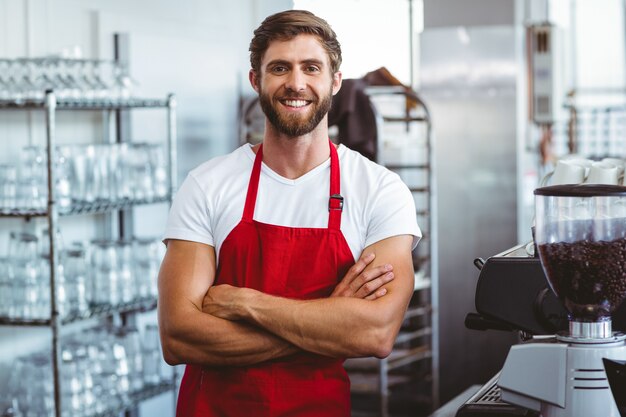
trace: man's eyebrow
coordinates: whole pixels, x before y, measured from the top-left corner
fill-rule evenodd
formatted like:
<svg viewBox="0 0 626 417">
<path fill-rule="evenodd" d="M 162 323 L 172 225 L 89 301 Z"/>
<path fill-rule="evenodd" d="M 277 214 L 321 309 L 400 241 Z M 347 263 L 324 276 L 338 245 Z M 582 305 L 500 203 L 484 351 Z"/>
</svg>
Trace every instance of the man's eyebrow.
<svg viewBox="0 0 626 417">
<path fill-rule="evenodd" d="M 266 67 L 270 67 L 278 65 L 282 65 L 284 66 L 291 67 L 292 63 L 288 61 L 279 59 L 278 59 L 270 61 L 266 65 Z M 311 59 L 306 59 L 298 63 L 300 65 L 304 64 L 306 65 L 315 64 L 313 65 L 323 66 L 324 64 L 325 63 L 321 60 L 313 58 L 309 58 Z"/>
<path fill-rule="evenodd" d="M 307 64 L 314 64 L 319 66 L 323 66 L 324 64 L 325 63 L 321 60 L 315 59 L 308 59 L 303 61 L 302 62 L 302 63 Z"/>
<path fill-rule="evenodd" d="M 285 60 L 284 60 L 276 59 L 278 60 L 273 60 L 267 63 L 266 66 L 266 67 L 270 67 L 278 65 L 289 66 L 291 66 L 291 63 Z"/>
</svg>

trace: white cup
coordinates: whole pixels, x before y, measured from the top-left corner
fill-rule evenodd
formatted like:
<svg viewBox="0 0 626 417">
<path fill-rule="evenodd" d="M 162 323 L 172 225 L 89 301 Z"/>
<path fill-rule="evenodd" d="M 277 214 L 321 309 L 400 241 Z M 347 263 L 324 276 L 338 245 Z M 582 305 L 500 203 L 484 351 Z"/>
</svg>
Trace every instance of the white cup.
<svg viewBox="0 0 626 417">
<path fill-rule="evenodd" d="M 606 162 L 614 165 L 618 168 L 619 174 L 620 176 L 624 174 L 625 168 L 625 162 L 623 159 L 615 158 L 605 158 L 600 162 Z"/>
<path fill-rule="evenodd" d="M 584 167 L 585 171 L 584 176 L 586 178 L 589 173 L 589 171 L 594 161 L 593 160 L 576 156 L 577 157 L 564 158 L 563 160 L 568 163 L 581 166 Z"/>
<path fill-rule="evenodd" d="M 618 167 L 611 163 L 607 162 L 596 162 L 592 164 L 589 173 L 584 183 L 591 184 L 602 184 L 617 185 L 619 182 L 619 176 L 620 176 Z"/>
<path fill-rule="evenodd" d="M 573 163 L 568 160 L 558 160 L 555 168 L 553 172 L 547 174 L 542 180 L 541 185 L 544 186 L 550 183 L 550 185 L 575 184 L 578 184 L 583 182 L 585 178 L 585 166 Z"/>
</svg>

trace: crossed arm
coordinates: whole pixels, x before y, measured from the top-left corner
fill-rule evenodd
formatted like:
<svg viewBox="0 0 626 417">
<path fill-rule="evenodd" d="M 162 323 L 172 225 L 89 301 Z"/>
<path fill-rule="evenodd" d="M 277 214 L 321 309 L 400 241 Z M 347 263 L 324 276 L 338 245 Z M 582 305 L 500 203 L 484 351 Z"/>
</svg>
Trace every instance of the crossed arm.
<svg viewBox="0 0 626 417">
<path fill-rule="evenodd" d="M 289 355 L 302 350 L 338 357 L 375 356 L 382 357 L 389 355 L 413 290 L 413 271 L 410 259 L 412 236 L 398 236 L 376 243 L 363 251 L 375 257 L 364 255 L 347 274 L 329 298 L 309 301 L 292 300 L 267 295 L 254 290 L 223 285 L 213 286 L 215 271 L 215 252 L 211 246 L 185 241 L 171 240 L 159 275 L 159 318 L 164 357 L 169 364 L 189 363 L 208 366 L 219 365 L 249 365 Z M 389 271 L 393 264 L 393 276 Z"/>
</svg>

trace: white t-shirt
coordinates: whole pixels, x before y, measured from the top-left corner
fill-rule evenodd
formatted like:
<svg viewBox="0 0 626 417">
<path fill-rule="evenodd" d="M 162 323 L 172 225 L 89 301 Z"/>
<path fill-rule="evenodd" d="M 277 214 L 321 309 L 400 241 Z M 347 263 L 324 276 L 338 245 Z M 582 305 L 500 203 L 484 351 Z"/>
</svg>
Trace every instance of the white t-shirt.
<svg viewBox="0 0 626 417">
<path fill-rule="evenodd" d="M 246 144 L 229 154 L 211 159 L 191 171 L 176 194 L 170 212 L 164 239 L 178 239 L 204 243 L 215 247 L 218 258 L 222 243 L 242 218 L 247 190 L 255 155 L 250 145 Z M 413 248 L 422 236 L 417 224 L 414 201 L 410 192 L 398 175 L 372 162 L 358 153 L 340 144 L 337 150 L 340 163 L 341 195 L 345 198 L 341 220 L 341 230 L 356 261 L 365 247 L 389 237 L 406 234 L 414 236 Z M 291 227 L 324 228 L 328 226 L 330 159 L 295 180 L 284 178 L 262 163 L 254 220 L 269 224 Z"/>
</svg>

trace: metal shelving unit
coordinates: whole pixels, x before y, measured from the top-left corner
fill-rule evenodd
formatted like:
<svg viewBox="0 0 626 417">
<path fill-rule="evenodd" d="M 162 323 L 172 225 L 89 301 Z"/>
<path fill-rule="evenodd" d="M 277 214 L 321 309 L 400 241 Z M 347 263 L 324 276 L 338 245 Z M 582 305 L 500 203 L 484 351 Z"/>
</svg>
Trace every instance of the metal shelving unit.
<svg viewBox="0 0 626 417">
<path fill-rule="evenodd" d="M 436 234 L 434 212 L 434 179 L 432 166 L 431 121 L 427 106 L 416 93 L 403 87 L 368 87 L 366 90 L 377 118 L 378 134 L 378 163 L 399 174 L 413 195 L 416 203 L 416 215 L 424 236 L 413 254 L 415 273 L 414 293 L 393 351 L 389 357 L 381 360 L 373 358 L 348 359 L 344 364 L 351 377 L 353 393 L 377 396 L 378 410 L 374 415 L 385 417 L 390 416 L 390 398 L 393 393 L 402 389 L 409 390 L 412 404 L 416 399 L 427 408 L 434 409 L 438 406 L 438 354 L 437 287 Z M 398 142 L 397 136 L 403 137 Z"/>
<path fill-rule="evenodd" d="M 44 101 L 0 101 L 0 110 L 44 110 L 46 117 L 47 185 L 48 193 L 47 209 L 43 210 L 10 210 L 0 211 L 0 217 L 15 217 L 28 219 L 32 217 L 46 217 L 49 231 L 57 230 L 58 216 L 101 213 L 116 213 L 119 217 L 119 237 L 125 237 L 132 222 L 131 208 L 140 205 L 170 202 L 176 185 L 176 101 L 174 95 L 169 95 L 164 99 L 128 99 L 112 101 L 82 100 L 57 100 L 54 90 L 46 90 Z M 55 175 L 56 115 L 57 111 L 80 111 L 85 110 L 108 111 L 110 116 L 115 112 L 117 123 L 116 142 L 123 142 L 121 125 L 124 119 L 123 112 L 140 108 L 166 109 L 168 125 L 166 146 L 169 166 L 169 191 L 166 197 L 147 200 L 98 201 L 87 204 L 76 202 L 66 211 L 60 214 L 55 197 Z M 110 317 L 117 315 L 122 316 L 122 322 L 126 322 L 126 316 L 139 312 L 155 310 L 156 306 L 156 299 L 144 298 L 117 305 L 92 305 L 85 314 L 60 317 L 55 294 L 56 273 L 59 263 L 57 233 L 49 233 L 50 263 L 50 298 L 51 310 L 49 319 L 23 320 L 14 318 L 0 317 L 0 325 L 17 326 L 45 326 L 51 329 L 52 337 L 51 344 L 54 387 L 55 415 L 61 417 L 62 413 L 61 400 L 60 377 L 61 358 L 59 334 L 62 326 L 90 319 Z M 166 392 L 175 392 L 175 373 L 172 382 L 148 386 L 140 391 L 132 393 L 126 403 L 97 416 L 117 416 L 122 412 L 128 414 L 140 402 Z"/>
</svg>

